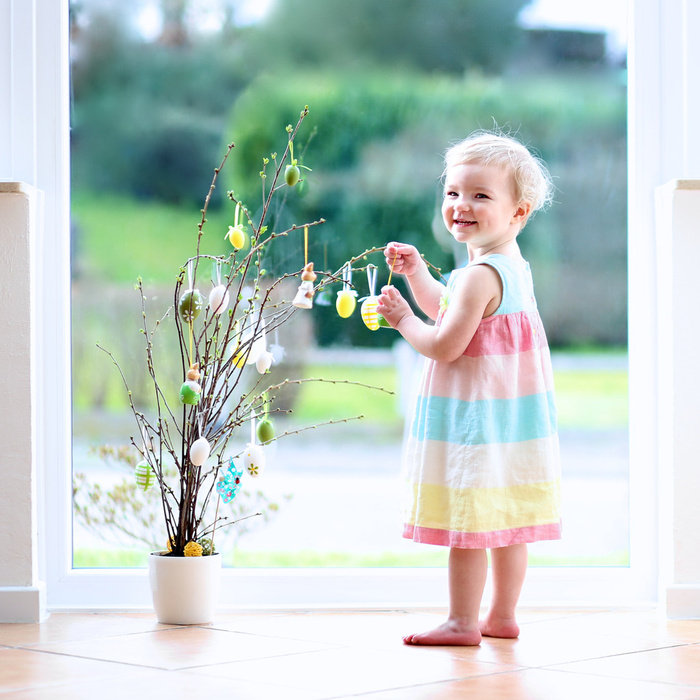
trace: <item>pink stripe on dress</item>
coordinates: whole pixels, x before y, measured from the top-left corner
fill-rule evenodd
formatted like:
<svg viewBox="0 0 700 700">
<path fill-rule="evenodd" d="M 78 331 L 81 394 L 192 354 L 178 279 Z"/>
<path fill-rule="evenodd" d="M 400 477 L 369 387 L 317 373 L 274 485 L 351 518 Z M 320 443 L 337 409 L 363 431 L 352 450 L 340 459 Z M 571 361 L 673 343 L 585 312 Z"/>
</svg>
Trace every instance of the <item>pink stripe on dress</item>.
<svg viewBox="0 0 700 700">
<path fill-rule="evenodd" d="M 547 347 L 546 335 L 538 314 L 523 311 L 506 314 L 498 314 L 482 319 L 474 336 L 468 346 L 464 354 L 472 357 L 486 355 L 507 355 Z"/>
<path fill-rule="evenodd" d="M 403 537 L 421 543 L 462 548 L 495 548 L 546 540 L 556 540 L 561 538 L 561 522 L 489 532 L 471 533 L 421 527 L 405 524 L 403 533 Z"/>
</svg>

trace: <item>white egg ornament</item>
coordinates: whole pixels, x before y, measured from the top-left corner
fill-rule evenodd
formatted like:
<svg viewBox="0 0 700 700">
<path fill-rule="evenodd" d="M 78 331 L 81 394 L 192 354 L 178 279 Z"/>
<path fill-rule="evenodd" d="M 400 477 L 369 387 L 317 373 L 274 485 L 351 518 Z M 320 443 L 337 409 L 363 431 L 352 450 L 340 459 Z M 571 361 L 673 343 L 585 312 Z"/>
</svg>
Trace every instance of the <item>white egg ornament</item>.
<svg viewBox="0 0 700 700">
<path fill-rule="evenodd" d="M 257 371 L 261 374 L 265 374 L 269 370 L 273 360 L 273 354 L 267 350 L 262 350 L 258 356 L 255 363 Z"/>
<path fill-rule="evenodd" d="M 230 294 L 225 285 L 217 285 L 212 290 L 209 296 L 209 305 L 213 313 L 217 315 L 220 315 L 224 313 L 228 307 L 230 300 Z"/>
<path fill-rule="evenodd" d="M 211 446 L 207 439 L 202 437 L 193 442 L 190 448 L 189 454 L 190 460 L 193 465 L 198 467 L 203 465 L 209 457 L 211 450 Z"/>
<path fill-rule="evenodd" d="M 262 446 L 254 443 L 248 443 L 244 451 L 243 456 L 244 465 L 251 477 L 257 478 L 264 471 L 265 465 L 265 455 Z"/>
</svg>

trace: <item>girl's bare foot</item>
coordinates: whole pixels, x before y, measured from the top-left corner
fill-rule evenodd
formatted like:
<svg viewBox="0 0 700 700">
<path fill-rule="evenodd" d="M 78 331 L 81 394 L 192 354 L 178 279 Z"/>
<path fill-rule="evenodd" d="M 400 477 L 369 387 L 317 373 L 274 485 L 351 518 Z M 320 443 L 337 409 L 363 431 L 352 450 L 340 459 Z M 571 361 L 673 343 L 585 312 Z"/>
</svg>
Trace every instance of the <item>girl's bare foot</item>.
<svg viewBox="0 0 700 700">
<path fill-rule="evenodd" d="M 515 619 L 509 619 L 493 618 L 487 615 L 486 619 L 479 621 L 479 627 L 480 631 L 483 636 L 500 638 L 513 639 L 518 637 L 520 631 Z"/>
<path fill-rule="evenodd" d="M 424 633 L 408 635 L 402 639 L 405 645 L 410 645 L 461 646 L 476 646 L 480 644 L 482 635 L 477 625 L 465 625 L 455 621 L 448 621 L 433 630 Z"/>
</svg>

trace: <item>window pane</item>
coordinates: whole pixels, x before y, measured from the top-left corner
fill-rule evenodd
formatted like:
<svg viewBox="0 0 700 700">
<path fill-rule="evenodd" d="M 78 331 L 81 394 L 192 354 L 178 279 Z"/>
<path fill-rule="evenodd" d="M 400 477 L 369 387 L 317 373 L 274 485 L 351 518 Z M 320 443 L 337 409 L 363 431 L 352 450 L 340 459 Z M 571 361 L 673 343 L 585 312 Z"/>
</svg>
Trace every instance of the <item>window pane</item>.
<svg viewBox="0 0 700 700">
<path fill-rule="evenodd" d="M 626 332 L 626 113 L 624 35 L 562 24 L 545 2 L 494 0 L 486 17 L 476 2 L 417 2 L 410 13 L 398 2 L 348 4 L 314 0 L 284 0 L 267 12 L 265 3 L 84 1 L 73 4 L 73 188 L 74 566 L 142 565 L 147 552 L 166 544 L 156 492 L 140 493 L 133 479 L 136 450 L 117 451 L 136 431 L 120 375 L 97 343 L 114 354 L 128 379 L 135 405 L 146 413 L 155 407 L 147 376 L 136 278 L 142 278 L 151 321 L 162 317 L 172 301 L 175 279 L 195 248 L 200 209 L 227 142 L 237 143 L 207 214 L 207 254 L 228 255 L 226 234 L 235 214 L 224 194 L 231 187 L 258 217 L 261 159 L 286 148 L 285 128 L 307 103 L 311 112 L 297 143 L 304 181 L 271 216 L 272 229 L 323 217 L 327 223 L 311 230 L 307 252 L 317 269 L 337 271 L 351 257 L 395 239 L 413 243 L 444 272 L 464 263 L 463 253 L 450 242 L 439 217 L 441 155 L 446 146 L 477 128 L 499 125 L 539 151 L 554 176 L 557 190 L 553 207 L 530 221 L 519 242 L 532 267 L 539 305 L 554 355 L 563 463 L 564 540 L 531 547 L 533 564 L 626 566 L 629 562 Z M 348 384 L 303 383 L 277 400 L 276 432 L 293 432 L 318 422 L 366 417 L 291 435 L 266 448 L 267 470 L 234 501 L 237 513 L 266 512 L 216 536 L 229 566 L 438 566 L 446 562 L 445 550 L 400 539 L 401 445 L 420 362 L 391 329 L 367 330 L 357 311 L 345 320 L 319 297 L 311 312 L 297 312 L 297 323 L 267 340 L 285 351 L 271 379 L 319 377 L 382 386 L 394 396 Z M 154 341 L 162 384 L 178 387 L 182 381 L 172 325 L 166 318 Z M 263 266 L 276 276 L 298 270 L 305 254 L 298 238 L 264 260 Z M 380 252 L 367 259 L 378 267 L 377 289 L 389 278 Z M 371 291 L 364 271 L 354 276 L 360 298 Z M 470 41 L 444 41 L 454 33 Z M 599 506 L 591 523 L 590 502 Z M 236 437 L 241 448 L 251 437 Z"/>
</svg>

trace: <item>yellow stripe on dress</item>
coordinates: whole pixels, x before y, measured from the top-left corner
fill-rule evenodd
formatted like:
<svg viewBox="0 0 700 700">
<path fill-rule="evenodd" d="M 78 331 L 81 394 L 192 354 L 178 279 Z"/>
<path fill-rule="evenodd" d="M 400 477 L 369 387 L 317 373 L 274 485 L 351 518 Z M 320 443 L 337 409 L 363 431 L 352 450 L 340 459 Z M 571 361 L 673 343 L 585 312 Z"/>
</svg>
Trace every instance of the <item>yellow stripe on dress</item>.
<svg viewBox="0 0 700 700">
<path fill-rule="evenodd" d="M 405 515 L 404 522 L 412 526 L 419 522 L 421 527 L 439 529 L 456 532 L 482 533 L 558 523 L 560 519 L 560 480 L 511 486 L 501 488 L 459 489 L 425 483 L 413 486 L 415 505 Z"/>
</svg>

